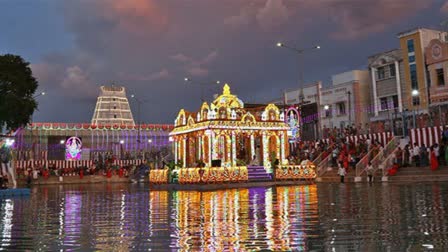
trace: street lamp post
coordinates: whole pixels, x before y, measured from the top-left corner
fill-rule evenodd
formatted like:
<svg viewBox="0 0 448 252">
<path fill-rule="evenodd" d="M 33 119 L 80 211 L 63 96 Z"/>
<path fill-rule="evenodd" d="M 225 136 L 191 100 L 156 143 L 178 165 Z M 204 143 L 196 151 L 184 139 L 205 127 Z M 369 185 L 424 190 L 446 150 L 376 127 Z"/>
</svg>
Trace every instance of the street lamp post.
<svg viewBox="0 0 448 252">
<path fill-rule="evenodd" d="M 197 85 L 201 87 L 201 101 L 204 102 L 205 102 L 204 95 L 204 88 L 210 85 L 210 84 L 214 84 L 219 85 L 221 82 L 218 80 L 214 81 L 210 81 L 198 83 L 194 82 L 193 81 L 191 78 L 187 77 L 185 77 L 184 80 L 187 83 L 191 83 Z"/>
<path fill-rule="evenodd" d="M 415 130 L 416 126 L 416 115 L 415 108 L 413 108 L 413 127 Z M 419 96 L 419 91 L 414 89 L 413 91 L 412 89 L 412 94 L 413 100 L 417 97 Z M 415 106 L 414 103 L 413 101 L 413 105 Z"/>
<path fill-rule="evenodd" d="M 332 125 L 330 117 L 332 116 L 331 107 L 328 105 L 324 105 L 325 114 L 325 118 L 327 119 L 329 124 L 328 127 L 329 128 L 331 129 L 333 124 Z"/>
<path fill-rule="evenodd" d="M 36 156 L 34 148 L 35 148 L 34 141 L 33 130 L 31 127 L 31 142 L 33 147 L 32 148 L 32 158 L 35 159 L 36 159 Z M 38 98 L 36 97 L 44 96 L 47 94 L 45 93 L 47 92 L 43 91 L 37 94 L 32 97 L 34 99 Z M 34 111 L 33 114 L 32 113 L 30 122 L 32 125 L 34 115 Z M 40 145 L 40 143 L 38 144 Z M 40 148 L 40 146 L 38 147 Z"/>
<path fill-rule="evenodd" d="M 303 85 L 303 68 L 301 65 L 301 58 L 300 56 L 304 53 L 308 51 L 317 49 L 321 49 L 322 48 L 318 45 L 314 46 L 310 48 L 299 49 L 281 42 L 279 42 L 275 45 L 278 47 L 280 47 L 288 49 L 298 54 L 299 75 L 299 85 Z"/>
<path fill-rule="evenodd" d="M 34 96 L 33 95 L 33 99 L 37 98 L 37 97 L 46 95 L 46 93 L 47 92 L 43 91 L 38 94 Z"/>
<path fill-rule="evenodd" d="M 314 46 L 310 48 L 308 48 L 300 49 L 286 44 L 281 42 L 279 42 L 275 45 L 278 47 L 285 48 L 297 54 L 298 64 L 299 70 L 298 75 L 299 73 L 299 87 L 300 85 L 303 89 L 303 69 L 301 59 L 301 55 L 306 52 L 309 51 L 322 48 L 318 45 Z M 300 135 L 302 139 L 303 137 L 303 125 L 300 125 Z M 302 99 L 300 106 L 300 109 L 303 105 L 304 101 L 304 97 L 301 97 Z M 300 111 L 300 115 L 302 118 L 302 111 Z"/>
</svg>

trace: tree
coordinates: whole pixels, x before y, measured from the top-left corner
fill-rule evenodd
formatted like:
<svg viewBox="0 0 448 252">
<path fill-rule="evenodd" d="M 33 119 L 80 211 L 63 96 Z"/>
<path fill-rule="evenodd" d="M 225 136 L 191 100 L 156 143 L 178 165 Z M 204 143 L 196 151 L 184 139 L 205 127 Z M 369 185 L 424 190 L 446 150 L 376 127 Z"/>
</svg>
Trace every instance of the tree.
<svg viewBox="0 0 448 252">
<path fill-rule="evenodd" d="M 37 103 L 33 96 L 38 86 L 37 80 L 32 76 L 32 72 L 28 64 L 22 57 L 15 55 L 8 54 L 4 55 L 0 55 L 0 129 L 5 128 L 8 130 L 14 130 L 29 123 L 32 115 L 37 107 Z"/>
</svg>

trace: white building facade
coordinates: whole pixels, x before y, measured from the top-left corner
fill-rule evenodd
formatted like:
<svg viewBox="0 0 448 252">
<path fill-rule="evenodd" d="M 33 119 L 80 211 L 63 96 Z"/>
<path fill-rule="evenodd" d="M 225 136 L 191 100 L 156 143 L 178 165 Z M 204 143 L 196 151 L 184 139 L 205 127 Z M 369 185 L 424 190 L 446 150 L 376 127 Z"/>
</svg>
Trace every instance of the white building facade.
<svg viewBox="0 0 448 252">
<path fill-rule="evenodd" d="M 332 76 L 332 86 L 321 90 L 320 99 L 320 123 L 323 131 L 327 128 L 343 128 L 350 125 L 358 127 L 366 125 L 369 121 L 368 113 L 370 104 L 369 75 L 369 71 L 359 70 L 354 70 Z"/>
</svg>

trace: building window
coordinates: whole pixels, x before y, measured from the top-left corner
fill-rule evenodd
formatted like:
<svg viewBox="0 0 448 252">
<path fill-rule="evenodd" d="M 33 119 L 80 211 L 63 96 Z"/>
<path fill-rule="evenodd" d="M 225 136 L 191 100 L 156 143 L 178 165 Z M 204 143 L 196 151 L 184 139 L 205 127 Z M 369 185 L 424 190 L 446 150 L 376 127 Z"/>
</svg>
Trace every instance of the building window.
<svg viewBox="0 0 448 252">
<path fill-rule="evenodd" d="M 410 66 L 410 70 L 411 84 L 412 90 L 418 90 L 419 88 L 418 89 L 417 74 L 416 66 L 417 65 L 413 64 L 411 65 Z"/>
<path fill-rule="evenodd" d="M 444 74 L 444 70 L 442 69 L 436 69 L 437 83 L 437 85 L 441 86 L 445 85 Z"/>
<path fill-rule="evenodd" d="M 383 67 L 379 67 L 377 71 L 378 75 L 378 79 L 380 80 L 385 78 L 385 68 Z"/>
<path fill-rule="evenodd" d="M 382 97 L 384 98 L 380 98 L 380 110 L 383 111 L 388 109 L 387 98 L 388 97 Z"/>
<path fill-rule="evenodd" d="M 390 77 L 394 77 L 396 76 L 396 72 L 395 69 L 396 71 L 395 66 L 395 64 L 390 64 L 389 67 Z"/>
<path fill-rule="evenodd" d="M 409 61 L 409 63 L 414 63 L 415 61 L 415 55 L 410 56 L 408 57 Z"/>
<path fill-rule="evenodd" d="M 114 101 L 117 99 L 113 98 L 113 102 Z"/>
<path fill-rule="evenodd" d="M 117 115 L 114 115 L 114 118 L 117 118 Z"/>
<path fill-rule="evenodd" d="M 414 52 L 414 41 L 413 39 L 409 39 L 408 41 L 407 39 L 407 45 L 408 53 Z"/>
<path fill-rule="evenodd" d="M 392 95 L 392 100 L 393 108 L 395 109 L 399 107 L 398 95 L 394 95 L 393 97 Z"/>
<path fill-rule="evenodd" d="M 420 100 L 418 96 L 412 98 L 413 104 L 413 106 L 417 106 L 420 105 Z"/>
<path fill-rule="evenodd" d="M 116 106 L 114 106 L 113 109 L 116 109 Z"/>
<path fill-rule="evenodd" d="M 332 107 L 330 106 L 326 107 L 324 107 L 325 114 L 325 118 L 326 116 L 327 118 L 332 116 Z M 328 109 L 325 109 L 326 108 Z"/>
<path fill-rule="evenodd" d="M 393 96 L 384 97 L 380 98 L 380 111 L 384 111 L 398 108 L 398 97 L 397 95 L 393 95 Z"/>
<path fill-rule="evenodd" d="M 345 102 L 340 102 L 336 104 L 337 108 L 337 115 L 345 115 L 346 113 L 346 109 Z"/>
</svg>

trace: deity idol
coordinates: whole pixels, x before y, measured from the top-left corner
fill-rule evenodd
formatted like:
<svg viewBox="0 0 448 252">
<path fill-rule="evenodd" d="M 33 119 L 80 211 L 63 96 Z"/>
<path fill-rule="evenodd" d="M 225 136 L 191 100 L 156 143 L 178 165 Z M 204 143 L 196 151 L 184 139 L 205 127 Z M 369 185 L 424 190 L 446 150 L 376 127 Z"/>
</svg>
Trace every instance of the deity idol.
<svg viewBox="0 0 448 252">
<path fill-rule="evenodd" d="M 66 159 L 69 160 L 79 160 L 80 158 L 81 149 L 82 145 L 81 140 L 77 137 L 71 137 L 67 140 L 66 145 Z"/>
</svg>

